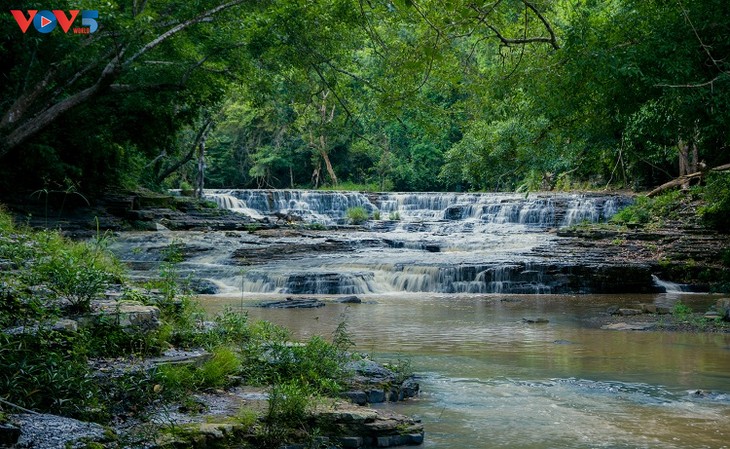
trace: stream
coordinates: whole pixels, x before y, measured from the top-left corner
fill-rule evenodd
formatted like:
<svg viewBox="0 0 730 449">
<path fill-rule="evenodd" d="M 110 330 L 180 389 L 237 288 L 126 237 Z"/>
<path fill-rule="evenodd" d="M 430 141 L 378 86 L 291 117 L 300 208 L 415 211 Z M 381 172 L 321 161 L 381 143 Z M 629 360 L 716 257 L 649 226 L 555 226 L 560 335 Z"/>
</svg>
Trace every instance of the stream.
<svg viewBox="0 0 730 449">
<path fill-rule="evenodd" d="M 300 338 L 331 335 L 341 320 L 345 319 L 357 349 L 381 360 L 407 359 L 420 377 L 422 392 L 419 398 L 405 403 L 384 405 L 402 413 L 422 418 L 426 429 L 426 447 L 441 448 L 726 448 L 730 442 L 730 334 L 708 334 L 610 331 L 597 328 L 591 319 L 613 305 L 625 306 L 639 302 L 670 304 L 679 299 L 698 310 L 704 310 L 716 296 L 695 294 L 549 296 L 545 295 L 409 295 L 364 297 L 364 304 L 332 304 L 316 309 L 265 309 L 248 307 L 263 297 L 204 296 L 200 301 L 211 314 L 229 307 L 290 328 Z M 525 324 L 521 318 L 547 318 L 548 324 Z"/>
<path fill-rule="evenodd" d="M 169 231 L 120 233 L 111 248 L 130 266 L 132 278 L 154 278 L 168 245 L 178 243 L 185 258 L 178 268 L 200 294 L 200 304 L 211 314 L 229 307 L 290 328 L 297 337 L 327 336 L 345 319 L 358 349 L 382 359 L 407 359 L 419 376 L 423 394 L 416 400 L 382 406 L 424 419 L 427 448 L 725 448 L 730 444 L 730 334 L 604 331 L 596 321 L 609 307 L 651 303 L 671 307 L 678 299 L 702 312 L 718 298 L 712 295 L 679 293 L 681 287 L 655 277 L 648 266 L 611 261 L 608 253 L 594 252 L 584 246 L 567 245 L 555 230 L 584 222 L 604 222 L 633 199 L 619 194 L 537 194 L 381 193 L 243 190 L 210 191 L 205 196 L 223 206 L 261 221 L 248 231 Z M 265 309 L 253 307 L 259 301 L 297 295 L 331 299 L 354 294 L 363 300 L 362 304 L 330 303 L 319 309 Z M 355 206 L 377 218 L 358 227 L 348 226 L 347 211 Z M 549 320 L 544 324 L 527 324 L 522 318 Z"/>
</svg>

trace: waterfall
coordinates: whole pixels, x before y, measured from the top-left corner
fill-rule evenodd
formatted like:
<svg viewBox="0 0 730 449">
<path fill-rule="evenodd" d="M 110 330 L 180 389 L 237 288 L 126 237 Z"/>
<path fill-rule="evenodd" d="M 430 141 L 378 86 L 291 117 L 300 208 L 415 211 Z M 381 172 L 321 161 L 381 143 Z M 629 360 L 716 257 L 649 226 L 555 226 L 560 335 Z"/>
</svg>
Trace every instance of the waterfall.
<svg viewBox="0 0 730 449">
<path fill-rule="evenodd" d="M 569 226 L 585 221 L 592 222 L 606 221 L 622 207 L 630 203 L 630 198 L 623 196 L 581 194 L 541 193 L 528 196 L 504 193 L 373 193 L 297 190 L 205 190 L 205 197 L 214 200 L 222 207 L 260 219 L 266 216 L 274 218 L 284 215 L 307 222 L 328 225 L 345 224 L 347 209 L 361 207 L 371 214 L 379 211 L 381 220 L 397 217 L 402 223 L 437 223 L 445 221 L 453 221 L 473 228 L 475 224 L 517 224 L 545 228 Z"/>
<path fill-rule="evenodd" d="M 651 277 L 653 282 L 655 286 L 662 289 L 667 293 L 680 293 L 688 291 L 684 285 L 668 281 L 663 280 L 652 274 Z"/>
<path fill-rule="evenodd" d="M 190 232 L 183 235 L 187 258 L 179 267 L 182 275 L 213 283 L 221 294 L 240 292 L 283 294 L 387 294 L 400 292 L 458 294 L 516 293 L 525 294 L 643 291 L 651 285 L 649 267 L 640 267 L 629 276 L 624 269 L 614 270 L 600 259 L 588 261 L 579 254 L 555 252 L 560 235 L 550 230 L 586 221 L 595 222 L 605 221 L 632 200 L 629 196 L 590 194 L 544 193 L 526 195 L 506 193 L 371 193 L 292 190 L 205 190 L 205 197 L 216 202 L 219 206 L 262 221 L 299 221 L 330 226 L 330 230 L 301 232 Z M 175 236 L 159 233 L 154 236 L 129 234 L 117 250 L 122 260 L 143 271 L 164 258 L 163 249 Z M 347 224 L 347 209 L 360 206 L 373 216 L 378 211 L 380 220 L 370 219 L 363 227 L 340 229 L 336 226 Z M 679 291 L 681 286 L 654 279 L 668 291 Z"/>
</svg>

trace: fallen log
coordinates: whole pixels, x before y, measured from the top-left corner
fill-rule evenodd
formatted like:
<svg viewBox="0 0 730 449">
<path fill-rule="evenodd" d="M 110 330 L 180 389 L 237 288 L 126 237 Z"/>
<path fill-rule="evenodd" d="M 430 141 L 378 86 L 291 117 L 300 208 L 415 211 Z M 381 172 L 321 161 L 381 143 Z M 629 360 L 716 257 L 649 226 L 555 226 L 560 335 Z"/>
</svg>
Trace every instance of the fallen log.
<svg viewBox="0 0 730 449">
<path fill-rule="evenodd" d="M 679 186 L 685 185 L 691 180 L 696 179 L 700 179 L 705 176 L 709 172 L 718 172 L 730 170 L 730 164 L 725 164 L 713 168 L 709 170 L 701 171 L 681 176 L 657 187 L 648 193 L 646 197 L 653 197 L 663 192 Z"/>
</svg>

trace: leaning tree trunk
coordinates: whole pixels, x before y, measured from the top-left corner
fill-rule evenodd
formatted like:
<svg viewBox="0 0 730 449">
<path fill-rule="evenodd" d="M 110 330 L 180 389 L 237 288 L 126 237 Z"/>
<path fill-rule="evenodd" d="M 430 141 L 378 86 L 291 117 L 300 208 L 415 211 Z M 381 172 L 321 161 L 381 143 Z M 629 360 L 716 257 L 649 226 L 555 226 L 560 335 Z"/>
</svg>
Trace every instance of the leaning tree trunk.
<svg viewBox="0 0 730 449">
<path fill-rule="evenodd" d="M 330 160 L 326 151 L 326 143 L 325 136 L 321 134 L 320 139 L 320 153 L 325 163 L 326 168 L 329 175 L 332 181 L 335 186 L 339 183 Z"/>
</svg>

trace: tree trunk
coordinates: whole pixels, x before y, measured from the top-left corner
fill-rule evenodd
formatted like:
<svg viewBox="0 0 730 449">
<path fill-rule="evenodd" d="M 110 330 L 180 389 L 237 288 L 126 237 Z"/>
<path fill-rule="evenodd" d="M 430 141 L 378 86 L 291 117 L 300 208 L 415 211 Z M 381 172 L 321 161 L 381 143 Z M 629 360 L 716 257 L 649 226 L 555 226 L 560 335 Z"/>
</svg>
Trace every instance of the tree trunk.
<svg viewBox="0 0 730 449">
<path fill-rule="evenodd" d="M 205 175 L 205 170 L 206 166 L 205 161 L 205 151 L 207 136 L 207 131 L 201 139 L 198 148 L 198 167 L 196 185 L 196 197 L 200 200 L 203 196 L 204 183 Z"/>
<path fill-rule="evenodd" d="M 196 151 L 201 143 L 204 142 L 208 134 L 212 128 L 213 122 L 213 118 L 208 118 L 199 130 L 197 135 L 188 152 L 179 160 L 174 163 L 160 174 L 157 177 L 157 182 L 160 183 L 176 171 L 186 163 L 193 159 Z"/>
<path fill-rule="evenodd" d="M 326 151 L 326 141 L 324 135 L 320 135 L 320 153 L 325 163 L 327 171 L 332 181 L 335 186 L 338 184 L 338 180 Z"/>
<path fill-rule="evenodd" d="M 680 179 L 690 173 L 689 154 L 689 146 L 687 142 L 680 138 L 678 142 L 679 160 L 679 177 Z M 686 182 L 682 183 L 682 188 L 686 189 L 690 186 L 687 179 Z"/>
<path fill-rule="evenodd" d="M 652 197 L 667 190 L 688 184 L 691 179 L 702 179 L 706 175 L 708 171 L 719 172 L 730 171 L 730 164 L 720 165 L 709 170 L 705 170 L 688 174 L 677 178 L 661 185 L 648 193 L 646 197 Z"/>
</svg>

